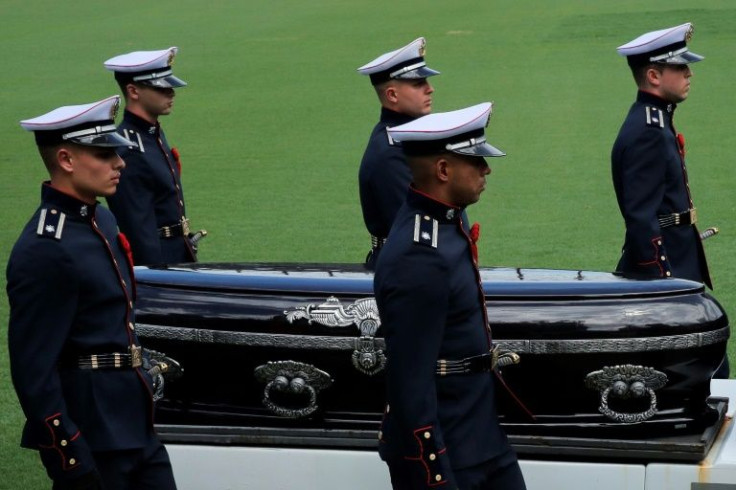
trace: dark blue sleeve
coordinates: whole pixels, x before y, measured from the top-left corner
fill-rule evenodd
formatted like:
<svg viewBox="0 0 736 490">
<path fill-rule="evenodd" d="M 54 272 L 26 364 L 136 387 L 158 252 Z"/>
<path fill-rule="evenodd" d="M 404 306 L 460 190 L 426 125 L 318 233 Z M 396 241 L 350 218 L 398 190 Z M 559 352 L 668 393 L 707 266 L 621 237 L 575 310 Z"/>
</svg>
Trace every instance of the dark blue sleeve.
<svg viewBox="0 0 736 490">
<path fill-rule="evenodd" d="M 386 223 L 393 223 L 398 211 L 406 200 L 407 191 L 412 180 L 411 173 L 407 163 L 401 151 L 395 148 L 391 148 L 383 152 L 383 160 L 381 164 L 376 166 L 371 180 L 374 189 L 381 197 L 379 201 L 379 212 L 384 218 Z"/>
<path fill-rule="evenodd" d="M 122 172 L 120 181 L 115 194 L 107 198 L 107 203 L 117 220 L 119 228 L 127 237 L 130 242 L 135 263 L 146 264 L 164 263 L 155 212 L 155 193 L 154 184 L 148 167 L 148 163 L 140 152 L 135 149 L 127 149 L 119 154 L 127 165 Z"/>
<path fill-rule="evenodd" d="M 410 170 L 400 148 L 392 147 L 385 143 L 372 143 L 373 150 L 366 155 L 361 169 L 360 182 L 361 203 L 366 227 L 373 233 L 382 237 L 386 237 L 399 210 L 405 201 L 408 189 L 412 179 Z"/>
<path fill-rule="evenodd" d="M 658 210 L 662 202 L 665 190 L 666 163 L 663 156 L 667 154 L 667 140 L 663 129 L 655 127 L 645 127 L 625 149 L 622 155 L 621 180 L 621 194 L 620 203 L 626 224 L 627 243 L 631 245 L 630 251 L 633 257 L 634 272 L 645 276 L 664 277 L 670 269 L 668 262 L 660 259 L 667 256 L 658 220 Z"/>
<path fill-rule="evenodd" d="M 27 422 L 24 442 L 39 450 L 50 477 L 55 480 L 71 480 L 93 470 L 95 465 L 88 447 L 76 423 L 68 415 L 57 364 L 74 319 L 79 299 L 79 289 L 71 258 L 65 254 L 54 240 L 39 237 L 24 247 L 18 247 L 7 268 L 7 290 L 10 306 L 9 332 L 8 336 L 11 377 Z"/>
<path fill-rule="evenodd" d="M 387 371 L 387 389 L 389 409 L 397 426 L 404 460 L 417 462 L 413 473 L 417 486 L 412 488 L 436 487 L 452 481 L 453 477 L 438 418 L 436 382 L 436 364 L 443 338 L 449 303 L 448 269 L 436 249 L 414 244 L 411 254 L 405 254 L 400 260 L 393 263 L 377 296 L 380 315 L 385 332 L 389 367 Z M 443 475 L 441 481 L 434 480 L 437 474 Z"/>
</svg>

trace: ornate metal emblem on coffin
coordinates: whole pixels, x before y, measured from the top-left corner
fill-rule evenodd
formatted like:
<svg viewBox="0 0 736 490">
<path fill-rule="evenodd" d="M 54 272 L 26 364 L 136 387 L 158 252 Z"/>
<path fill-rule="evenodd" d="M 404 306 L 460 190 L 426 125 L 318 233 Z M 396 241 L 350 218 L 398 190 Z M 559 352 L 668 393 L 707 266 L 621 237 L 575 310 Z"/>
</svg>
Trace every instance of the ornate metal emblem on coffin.
<svg viewBox="0 0 736 490">
<path fill-rule="evenodd" d="M 275 361 L 256 367 L 254 374 L 258 381 L 266 383 L 262 402 L 267 408 L 277 415 L 289 418 L 301 418 L 309 416 L 319 408 L 317 402 L 317 394 L 332 384 L 332 379 L 328 373 L 306 363 L 284 360 L 286 361 Z M 308 399 L 305 406 L 291 405 L 296 402 L 303 405 L 305 395 Z M 284 406 L 287 402 L 290 406 Z"/>
<path fill-rule="evenodd" d="M 588 388 L 598 390 L 600 394 L 600 402 L 599 411 L 611 419 L 619 422 L 630 423 L 642 422 L 651 418 L 657 411 L 657 399 L 655 391 L 665 386 L 668 381 L 667 375 L 650 367 L 632 365 L 618 365 L 613 367 L 607 366 L 600 370 L 589 373 L 586 377 L 585 383 Z M 614 410 L 609 407 L 609 399 L 634 399 L 648 397 L 650 406 L 645 411 L 636 413 L 625 413 Z"/>
<path fill-rule="evenodd" d="M 380 372 L 384 369 L 386 361 L 385 353 L 376 344 L 375 335 L 381 324 L 376 303 L 374 298 L 368 298 L 360 299 L 344 308 L 338 298 L 331 296 L 323 303 L 318 305 L 313 304 L 284 311 L 287 320 L 291 323 L 299 319 L 307 319 L 310 324 L 315 322 L 329 327 L 343 327 L 356 326 L 361 334 L 355 341 L 355 348 L 352 354 L 352 363 L 358 371 L 371 376 Z"/>
</svg>

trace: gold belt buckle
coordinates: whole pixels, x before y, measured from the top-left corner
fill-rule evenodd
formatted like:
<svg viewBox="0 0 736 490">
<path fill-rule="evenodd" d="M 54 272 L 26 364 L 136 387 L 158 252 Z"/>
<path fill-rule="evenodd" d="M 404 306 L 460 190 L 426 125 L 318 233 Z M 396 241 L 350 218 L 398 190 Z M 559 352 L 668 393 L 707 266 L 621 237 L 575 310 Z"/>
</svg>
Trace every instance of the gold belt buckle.
<svg viewBox="0 0 736 490">
<path fill-rule="evenodd" d="M 186 238 L 189 235 L 190 231 L 189 225 L 189 221 L 186 217 L 182 217 L 180 222 L 182 228 L 183 234 Z"/>
<path fill-rule="evenodd" d="M 697 213 L 696 208 L 693 208 L 689 210 L 690 220 L 690 224 L 692 225 L 696 224 L 697 220 Z"/>
<path fill-rule="evenodd" d="M 142 366 L 142 347 L 133 345 L 129 348 L 131 356 L 131 364 L 133 368 L 137 368 Z"/>
<path fill-rule="evenodd" d="M 440 372 L 440 376 L 444 376 L 447 374 L 446 370 L 447 368 L 446 361 L 445 359 L 441 359 L 439 360 L 440 368 L 439 366 Z"/>
</svg>

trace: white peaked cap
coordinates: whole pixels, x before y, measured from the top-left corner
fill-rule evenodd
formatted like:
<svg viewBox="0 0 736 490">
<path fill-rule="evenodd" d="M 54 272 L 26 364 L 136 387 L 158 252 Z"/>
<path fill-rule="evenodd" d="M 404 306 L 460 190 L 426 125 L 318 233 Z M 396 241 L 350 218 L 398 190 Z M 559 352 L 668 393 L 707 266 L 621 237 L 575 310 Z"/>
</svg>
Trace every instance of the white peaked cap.
<svg viewBox="0 0 736 490">
<path fill-rule="evenodd" d="M 627 56 L 630 65 L 643 65 L 651 63 L 678 64 L 687 64 L 699 61 L 705 58 L 689 51 L 687 45 L 691 38 L 694 29 L 692 23 L 686 23 L 681 25 L 646 33 L 627 43 L 618 47 L 617 52 L 622 56 Z"/>
<path fill-rule="evenodd" d="M 485 130 L 492 112 L 492 102 L 486 102 L 452 112 L 436 113 L 427 115 L 405 124 L 391 128 L 387 128 L 388 133 L 392 140 L 400 142 L 406 153 L 411 154 L 432 154 L 447 151 L 465 155 L 489 157 L 504 156 L 504 152 L 486 143 Z"/>
<path fill-rule="evenodd" d="M 60 107 L 38 117 L 23 120 L 19 123 L 24 129 L 35 132 L 37 144 L 45 146 L 68 142 L 91 146 L 109 147 L 124 146 L 137 146 L 133 142 L 117 134 L 114 120 L 120 104 L 120 97 L 116 95 L 93 103 Z"/>
<path fill-rule="evenodd" d="M 358 68 L 358 72 L 364 75 L 369 75 L 374 86 L 392 79 L 416 79 L 425 78 L 439 74 L 439 72 L 426 66 L 424 58 L 426 42 L 424 37 L 420 37 L 403 47 L 393 51 L 383 54 L 372 61 Z"/>
<path fill-rule="evenodd" d="M 167 49 L 151 51 L 137 51 L 119 55 L 104 61 L 105 68 L 115 73 L 116 79 L 125 82 L 134 82 L 161 88 L 171 88 L 187 86 L 186 82 L 173 75 L 171 66 L 178 51 L 178 47 L 171 47 Z"/>
</svg>

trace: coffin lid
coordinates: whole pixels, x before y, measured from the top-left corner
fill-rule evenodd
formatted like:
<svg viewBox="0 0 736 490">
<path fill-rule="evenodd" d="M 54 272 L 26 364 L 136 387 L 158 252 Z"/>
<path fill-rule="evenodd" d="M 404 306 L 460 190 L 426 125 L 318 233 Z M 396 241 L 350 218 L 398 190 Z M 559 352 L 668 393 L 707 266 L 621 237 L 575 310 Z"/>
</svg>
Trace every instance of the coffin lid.
<svg viewBox="0 0 736 490">
<path fill-rule="evenodd" d="M 365 270 L 361 264 L 258 263 L 196 263 L 192 264 L 135 268 L 136 281 L 140 284 L 185 288 L 213 290 L 309 293 L 340 293 L 350 295 L 373 295 L 373 273 Z M 672 294 L 695 293 L 704 290 L 703 284 L 689 280 L 671 278 L 665 279 L 641 280 L 627 279 L 608 272 L 500 267 L 481 268 L 481 277 L 486 297 L 580 297 L 658 296 Z"/>
</svg>

